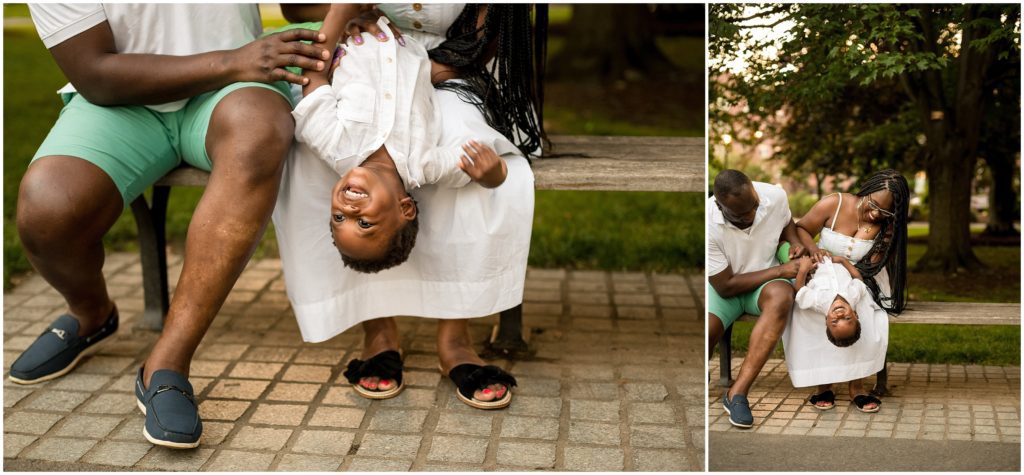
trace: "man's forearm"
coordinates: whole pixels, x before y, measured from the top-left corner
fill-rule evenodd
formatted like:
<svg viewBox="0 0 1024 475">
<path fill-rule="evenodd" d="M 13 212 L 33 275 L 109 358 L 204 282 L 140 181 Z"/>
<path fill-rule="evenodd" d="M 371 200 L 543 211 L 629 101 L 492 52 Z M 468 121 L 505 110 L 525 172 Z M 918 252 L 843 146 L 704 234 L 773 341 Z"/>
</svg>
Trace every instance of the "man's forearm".
<svg viewBox="0 0 1024 475">
<path fill-rule="evenodd" d="M 734 275 L 726 281 L 718 284 L 711 282 L 714 287 L 716 292 L 723 298 L 727 298 L 753 291 L 768 281 L 782 277 L 782 266 L 776 266 L 764 270 Z"/>
<path fill-rule="evenodd" d="M 802 245 L 799 234 L 798 234 L 796 225 L 791 219 L 789 223 L 782 231 L 781 236 L 781 240 L 787 241 L 793 246 Z"/>
</svg>

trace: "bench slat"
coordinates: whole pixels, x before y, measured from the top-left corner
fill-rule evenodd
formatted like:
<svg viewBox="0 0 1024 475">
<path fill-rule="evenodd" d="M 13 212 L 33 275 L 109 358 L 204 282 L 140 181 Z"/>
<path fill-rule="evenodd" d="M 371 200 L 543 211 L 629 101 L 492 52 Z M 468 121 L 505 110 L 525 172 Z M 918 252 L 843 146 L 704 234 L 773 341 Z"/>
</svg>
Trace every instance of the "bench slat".
<svg viewBox="0 0 1024 475">
<path fill-rule="evenodd" d="M 688 137 L 561 136 L 551 136 L 552 145 L 551 157 L 533 160 L 536 189 L 552 190 L 656 191 L 687 192 L 703 192 L 705 176 L 704 167 L 704 139 Z M 206 186 L 209 173 L 190 167 L 182 167 L 174 170 L 158 181 L 155 186 Z"/>
</svg>

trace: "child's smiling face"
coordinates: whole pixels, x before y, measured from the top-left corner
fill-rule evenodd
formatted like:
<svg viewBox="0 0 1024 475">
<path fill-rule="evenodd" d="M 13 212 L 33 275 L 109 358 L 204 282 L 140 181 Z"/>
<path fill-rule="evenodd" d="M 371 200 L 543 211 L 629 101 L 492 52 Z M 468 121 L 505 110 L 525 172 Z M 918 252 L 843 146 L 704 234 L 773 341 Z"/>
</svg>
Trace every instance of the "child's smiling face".
<svg viewBox="0 0 1024 475">
<path fill-rule="evenodd" d="M 826 323 L 832 335 L 838 339 L 844 339 L 854 334 L 858 325 L 858 315 L 849 303 L 841 296 L 837 296 L 830 307 L 826 316 Z"/>
<path fill-rule="evenodd" d="M 406 224 L 407 218 L 403 201 L 386 182 L 379 177 L 377 171 L 369 168 L 356 167 L 337 182 L 332 193 L 331 216 L 331 230 L 335 244 L 342 253 L 353 258 L 363 260 L 373 260 L 381 258 L 388 251 L 388 245 L 398 230 Z"/>
</svg>

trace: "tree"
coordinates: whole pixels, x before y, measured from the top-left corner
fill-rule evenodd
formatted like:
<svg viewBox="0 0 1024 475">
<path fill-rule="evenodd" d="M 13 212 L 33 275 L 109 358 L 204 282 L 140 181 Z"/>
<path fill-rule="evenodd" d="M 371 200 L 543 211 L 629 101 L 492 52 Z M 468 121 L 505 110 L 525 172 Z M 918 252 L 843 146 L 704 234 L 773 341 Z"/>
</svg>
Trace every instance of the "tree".
<svg viewBox="0 0 1024 475">
<path fill-rule="evenodd" d="M 646 4 L 575 4 L 573 8 L 572 19 L 565 37 L 565 46 L 559 53 L 551 58 L 548 74 L 552 77 L 575 78 L 582 80 L 635 80 L 673 72 L 675 67 L 662 53 L 655 42 L 655 29 L 651 27 L 657 23 L 657 17 Z"/>
<path fill-rule="evenodd" d="M 814 126 L 827 131 L 834 143 L 824 149 L 835 153 L 819 156 L 820 162 L 808 162 L 808 156 L 790 153 L 794 165 L 803 162 L 853 171 L 857 174 L 879 167 L 919 163 L 927 172 L 929 183 L 929 246 L 916 268 L 946 271 L 973 269 L 981 265 L 970 247 L 969 223 L 971 181 L 979 153 L 979 140 L 984 127 L 1003 121 L 1019 124 L 1019 88 L 1015 108 L 1003 107 L 1001 117 L 990 114 L 996 81 L 1020 81 L 1020 5 L 990 5 L 833 5 L 817 4 L 754 6 L 716 4 L 710 7 L 710 31 L 711 81 L 713 87 L 712 120 L 737 120 L 727 110 L 745 102 L 750 117 L 776 117 L 778 110 L 798 119 L 781 124 L 781 138 L 795 145 L 809 145 L 799 129 Z M 729 71 L 729 60 L 744 59 L 749 67 L 743 72 Z M 777 27 L 785 27 L 781 34 L 763 34 Z M 849 107 L 853 97 L 861 111 Z M 814 117 L 815 124 L 807 124 L 806 117 Z M 723 75 L 730 77 L 728 81 L 715 81 Z"/>
</svg>

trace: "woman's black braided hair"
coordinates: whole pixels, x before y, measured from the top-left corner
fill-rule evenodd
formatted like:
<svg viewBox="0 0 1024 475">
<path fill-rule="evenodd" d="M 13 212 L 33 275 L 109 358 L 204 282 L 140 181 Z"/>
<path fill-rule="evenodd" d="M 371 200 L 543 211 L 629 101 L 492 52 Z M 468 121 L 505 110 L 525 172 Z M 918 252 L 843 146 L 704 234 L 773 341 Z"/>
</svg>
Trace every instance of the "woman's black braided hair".
<svg viewBox="0 0 1024 475">
<path fill-rule="evenodd" d="M 898 314 L 905 309 L 908 291 L 906 285 L 907 263 L 907 223 L 910 194 L 907 181 L 898 171 L 887 169 L 869 176 L 864 182 L 856 196 L 865 197 L 877 191 L 888 190 L 893 198 L 893 218 L 884 221 L 872 247 L 866 256 L 857 263 L 856 267 L 860 272 L 876 303 L 889 313 Z M 887 269 L 890 285 L 890 296 L 883 297 L 874 277 L 883 267 Z"/>
<path fill-rule="evenodd" d="M 430 59 L 456 69 L 462 81 L 444 81 L 434 86 L 438 89 L 455 91 L 463 101 L 478 107 L 489 125 L 507 138 L 526 156 L 536 153 L 546 140 L 543 124 L 543 81 L 546 53 L 547 5 L 536 5 L 536 26 L 531 24 L 531 4 L 467 4 L 458 18 L 447 31 L 447 40 L 428 52 Z M 480 8 L 487 8 L 482 26 L 478 27 Z"/>
</svg>

